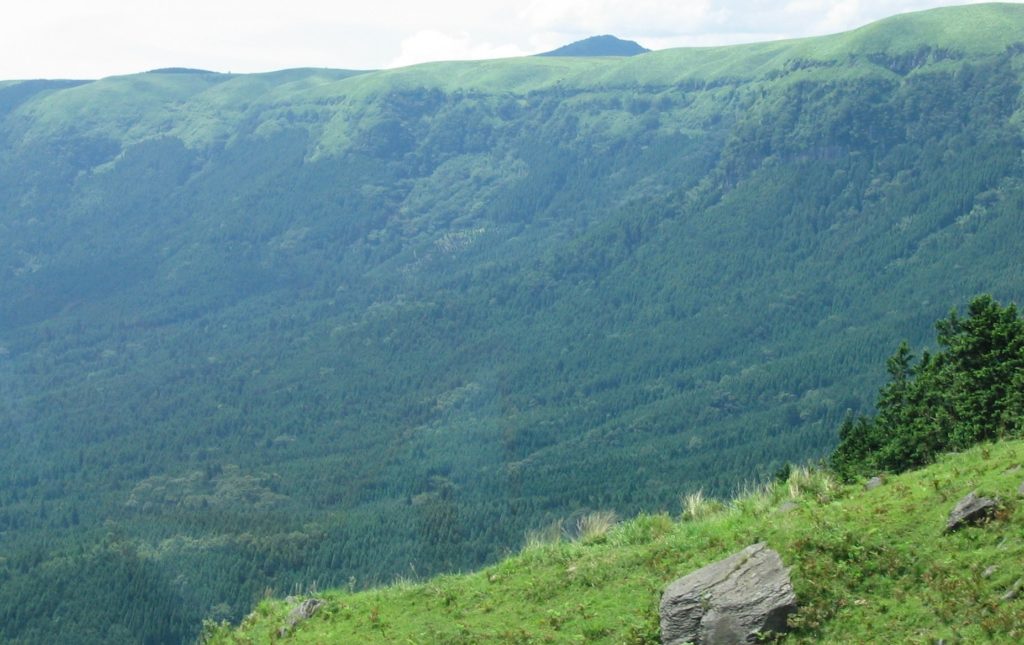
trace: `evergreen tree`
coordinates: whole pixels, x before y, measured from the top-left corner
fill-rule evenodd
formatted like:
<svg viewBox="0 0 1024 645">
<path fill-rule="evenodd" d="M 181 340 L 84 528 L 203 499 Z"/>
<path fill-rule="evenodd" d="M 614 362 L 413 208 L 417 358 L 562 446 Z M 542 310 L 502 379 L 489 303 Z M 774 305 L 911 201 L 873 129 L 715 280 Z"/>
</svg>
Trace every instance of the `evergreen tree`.
<svg viewBox="0 0 1024 645">
<path fill-rule="evenodd" d="M 975 298 L 968 306 L 968 318 L 961 318 L 954 309 L 947 319 L 937 323 L 938 341 L 946 350 L 945 355 L 952 377 L 947 397 L 955 416 L 950 439 L 951 447 L 962 449 L 976 442 L 1004 436 L 1012 430 L 1009 411 L 1011 387 L 1024 367 L 1024 326 L 1013 303 L 1004 309 L 990 296 L 985 295 Z"/>
<path fill-rule="evenodd" d="M 830 458 L 833 469 L 847 478 L 882 471 L 898 472 L 930 463 L 941 451 L 962 449 L 979 442 L 1020 434 L 1024 407 L 1024 325 L 1014 305 L 1003 307 L 990 296 L 981 294 L 970 302 L 966 318 L 954 311 L 937 323 L 938 341 L 944 350 L 933 356 L 925 352 L 916 366 L 909 345 L 904 341 L 887 363 L 890 380 L 879 392 L 876 417 L 846 418 L 839 430 L 840 444 Z"/>
</svg>

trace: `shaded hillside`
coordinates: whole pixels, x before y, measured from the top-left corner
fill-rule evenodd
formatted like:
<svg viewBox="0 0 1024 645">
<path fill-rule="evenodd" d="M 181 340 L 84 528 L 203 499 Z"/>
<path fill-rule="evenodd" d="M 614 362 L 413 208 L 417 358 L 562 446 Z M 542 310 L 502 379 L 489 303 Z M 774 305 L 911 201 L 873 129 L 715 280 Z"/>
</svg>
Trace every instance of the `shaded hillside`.
<svg viewBox="0 0 1024 645">
<path fill-rule="evenodd" d="M 836 443 L 836 429 L 848 410 L 867 412 L 885 372 L 877 367 L 901 337 L 920 347 L 948 305 L 985 291 L 1006 302 L 1024 297 L 1019 258 L 1023 200 L 1020 105 L 1024 12 L 1017 5 L 983 5 L 913 14 L 827 38 L 710 49 L 661 51 L 630 58 L 547 57 L 428 65 L 379 72 L 303 69 L 256 75 L 148 73 L 67 86 L 46 82 L 0 84 L 0 496 L 0 640 L 71 640 L 93 586 L 127 589 L 143 578 L 153 593 L 129 608 L 130 595 L 103 604 L 107 626 L 126 641 L 175 639 L 206 615 L 238 618 L 269 588 L 370 583 L 492 563 L 549 520 L 602 508 L 625 514 L 670 507 L 687 490 L 724 494 L 789 462 L 824 456 Z M 65 594 L 53 616 L 23 611 L 41 578 Z M 88 574 L 91 586 L 60 585 Z"/>
</svg>

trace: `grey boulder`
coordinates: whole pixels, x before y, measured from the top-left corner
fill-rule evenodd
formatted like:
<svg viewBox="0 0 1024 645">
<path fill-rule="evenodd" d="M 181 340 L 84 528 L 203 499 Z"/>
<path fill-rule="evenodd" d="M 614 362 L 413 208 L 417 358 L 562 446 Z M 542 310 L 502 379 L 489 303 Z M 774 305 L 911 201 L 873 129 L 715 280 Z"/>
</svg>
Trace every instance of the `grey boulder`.
<svg viewBox="0 0 1024 645">
<path fill-rule="evenodd" d="M 997 508 L 997 500 L 985 497 L 978 497 L 975 492 L 971 492 L 959 501 L 949 515 L 945 530 L 946 534 L 955 531 L 969 524 L 978 524 L 992 516 Z"/>
<path fill-rule="evenodd" d="M 880 476 L 874 476 L 867 481 L 864 486 L 866 490 L 873 490 L 883 485 L 885 480 Z"/>
<path fill-rule="evenodd" d="M 762 542 L 753 545 L 723 560 L 711 564 L 671 583 L 663 594 L 660 606 L 661 638 L 663 645 L 756 643 L 769 633 L 784 633 L 787 629 L 787 618 L 797 607 L 791 581 L 778 553 Z"/>
</svg>

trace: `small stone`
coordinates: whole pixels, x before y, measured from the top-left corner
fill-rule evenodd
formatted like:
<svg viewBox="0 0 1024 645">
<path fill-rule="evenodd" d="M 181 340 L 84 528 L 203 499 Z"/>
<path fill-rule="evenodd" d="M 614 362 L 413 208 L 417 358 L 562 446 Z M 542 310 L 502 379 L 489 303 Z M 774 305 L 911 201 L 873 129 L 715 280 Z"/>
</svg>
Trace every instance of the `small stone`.
<svg viewBox="0 0 1024 645">
<path fill-rule="evenodd" d="M 1022 482 L 1019 487 L 1018 486 L 1017 492 L 1019 496 L 1024 496 L 1024 482 Z"/>
<path fill-rule="evenodd" d="M 950 513 L 945 530 L 946 534 L 955 531 L 968 524 L 978 524 L 991 517 L 997 506 L 997 501 L 990 498 L 978 497 L 975 492 L 971 492 L 959 501 Z"/>
<path fill-rule="evenodd" d="M 874 476 L 867 481 L 864 486 L 866 490 L 870 491 L 875 489 L 883 485 L 885 480 L 880 476 Z"/>
<path fill-rule="evenodd" d="M 994 565 L 991 565 L 982 572 L 981 577 L 984 579 L 990 578 L 994 573 L 998 571 L 998 566 Z"/>
<path fill-rule="evenodd" d="M 787 501 L 782 504 L 778 507 L 778 512 L 783 514 L 788 513 L 799 508 L 798 504 L 792 501 Z"/>
<path fill-rule="evenodd" d="M 1019 578 L 1001 598 L 1004 601 L 1010 601 L 1016 599 L 1024 586 L 1024 578 Z"/>
</svg>

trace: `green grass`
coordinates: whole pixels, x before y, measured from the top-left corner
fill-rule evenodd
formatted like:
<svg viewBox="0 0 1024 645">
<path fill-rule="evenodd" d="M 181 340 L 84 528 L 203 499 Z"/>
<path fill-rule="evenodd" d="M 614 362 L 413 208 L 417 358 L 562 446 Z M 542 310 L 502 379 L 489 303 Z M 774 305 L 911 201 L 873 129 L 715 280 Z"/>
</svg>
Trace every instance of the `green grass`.
<svg viewBox="0 0 1024 645">
<path fill-rule="evenodd" d="M 762 539 L 779 551 L 791 574 L 801 607 L 791 622 L 796 628 L 786 642 L 934 642 L 937 638 L 955 642 L 1014 642 L 1024 638 L 1024 599 L 1002 601 L 1001 597 L 1022 574 L 1019 564 L 1024 558 L 1024 522 L 1016 490 L 1024 478 L 1024 441 L 979 446 L 965 453 L 945 456 L 936 466 L 888 479 L 883 487 L 867 492 L 860 483 L 841 487 L 827 473 L 795 468 L 787 481 L 760 486 L 725 506 L 690 497 L 678 521 L 666 514 L 644 515 L 576 540 L 534 539 L 522 552 L 477 573 L 442 576 L 419 584 L 401 580 L 388 587 L 357 593 L 335 590 L 316 595 L 327 603 L 311 620 L 299 624 L 283 639 L 277 636 L 296 600 L 265 599 L 237 628 L 208 626 L 210 643 L 329 642 L 392 643 L 658 643 L 657 607 L 662 589 L 672 580 Z M 1001 510 L 990 524 L 943 535 L 946 515 L 959 498 L 972 490 L 1001 498 Z M 989 577 L 981 575 L 990 566 L 998 567 Z"/>
<path fill-rule="evenodd" d="M 823 55 L 840 55 L 846 52 L 878 52 L 899 53 L 925 47 L 936 49 L 949 48 L 971 54 L 1000 53 L 1008 44 L 1021 42 L 1024 37 L 1021 28 L 1022 6 L 1011 3 L 988 3 L 976 5 L 947 7 L 898 15 L 831 38 L 813 39 L 820 44 L 819 52 Z"/>
</svg>

